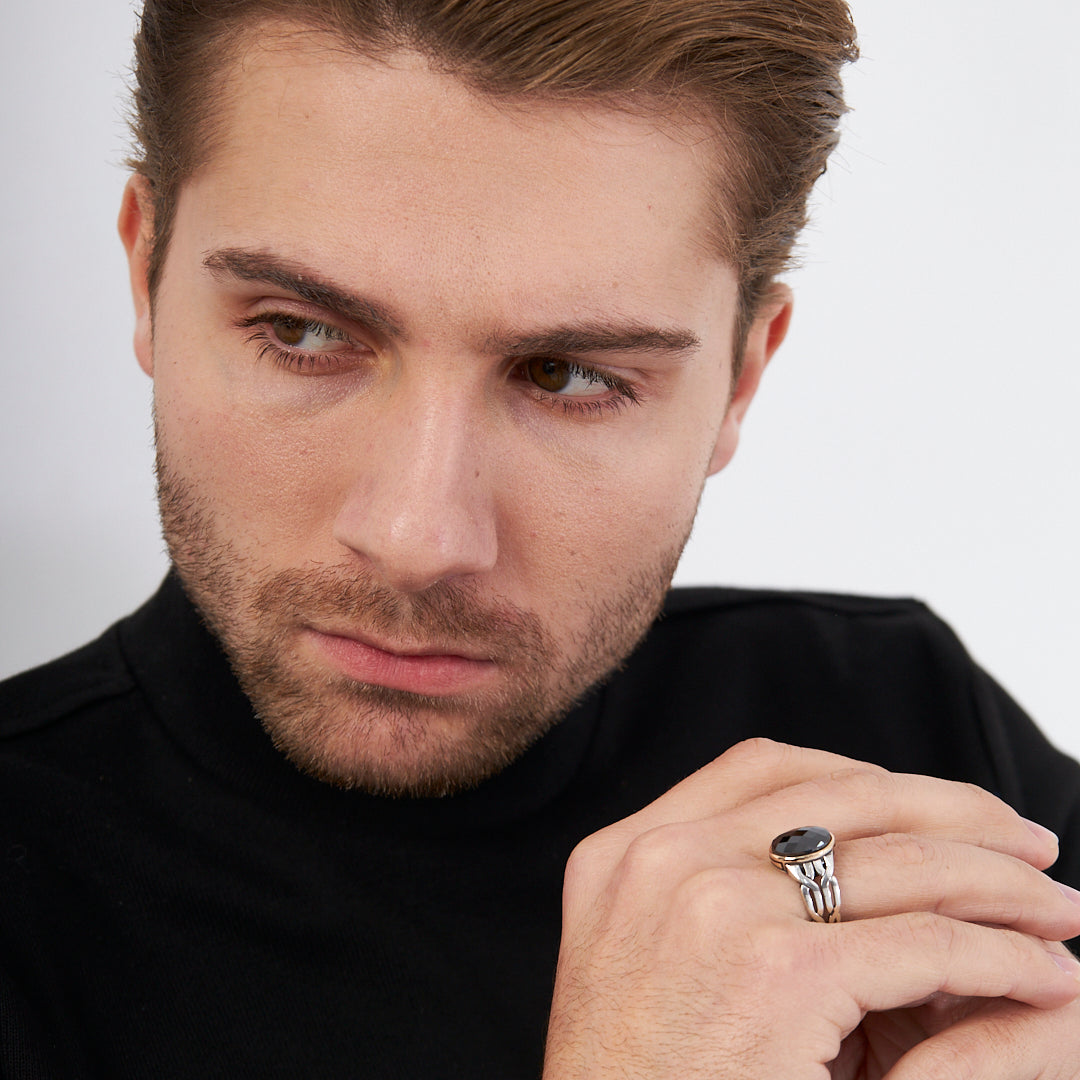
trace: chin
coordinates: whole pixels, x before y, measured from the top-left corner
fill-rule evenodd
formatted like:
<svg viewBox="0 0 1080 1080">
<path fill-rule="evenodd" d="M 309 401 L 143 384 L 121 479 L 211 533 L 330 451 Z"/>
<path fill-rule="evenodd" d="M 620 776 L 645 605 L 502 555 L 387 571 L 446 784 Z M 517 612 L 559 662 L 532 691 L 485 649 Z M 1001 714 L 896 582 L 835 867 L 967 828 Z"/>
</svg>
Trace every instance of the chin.
<svg viewBox="0 0 1080 1080">
<path fill-rule="evenodd" d="M 330 692 L 314 700 L 276 699 L 256 701 L 256 714 L 278 750 L 303 773 L 332 786 L 388 797 L 436 798 L 472 789 L 512 764 L 568 711 L 569 704 L 553 712 L 541 713 L 521 707 L 511 712 L 482 712 L 476 703 L 423 700 L 405 692 L 355 685 L 349 687 L 346 701 L 329 702 Z"/>
</svg>

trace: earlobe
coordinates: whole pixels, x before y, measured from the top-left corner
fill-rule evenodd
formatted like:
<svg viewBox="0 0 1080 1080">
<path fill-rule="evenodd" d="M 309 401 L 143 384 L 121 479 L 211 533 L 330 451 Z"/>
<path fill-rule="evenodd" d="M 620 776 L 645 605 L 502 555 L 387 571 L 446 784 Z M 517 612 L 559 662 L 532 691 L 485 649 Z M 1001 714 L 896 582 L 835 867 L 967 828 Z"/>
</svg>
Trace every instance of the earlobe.
<svg viewBox="0 0 1080 1080">
<path fill-rule="evenodd" d="M 708 475 L 717 473 L 729 464 L 736 450 L 742 423 L 768 363 L 785 338 L 791 319 L 793 300 L 790 288 L 784 284 L 774 283 L 760 304 L 747 338 L 742 367 L 731 397 L 711 458 Z"/>
<path fill-rule="evenodd" d="M 130 282 L 135 309 L 136 320 L 134 336 L 134 346 L 137 360 L 144 371 L 153 376 L 152 317 L 148 280 L 149 258 L 153 236 L 152 204 L 148 184 L 144 177 L 137 174 L 130 178 L 125 188 L 118 220 L 118 230 L 128 258 Z"/>
</svg>

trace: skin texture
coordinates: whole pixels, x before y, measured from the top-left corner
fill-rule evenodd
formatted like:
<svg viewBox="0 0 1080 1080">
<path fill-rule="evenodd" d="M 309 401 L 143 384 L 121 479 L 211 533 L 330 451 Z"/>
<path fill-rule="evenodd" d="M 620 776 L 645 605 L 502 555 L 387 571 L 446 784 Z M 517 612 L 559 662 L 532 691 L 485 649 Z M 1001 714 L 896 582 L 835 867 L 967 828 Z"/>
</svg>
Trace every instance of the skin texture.
<svg viewBox="0 0 1080 1080">
<path fill-rule="evenodd" d="M 159 294 L 151 306 L 145 279 L 152 224 L 141 182 L 130 183 L 120 216 L 137 310 L 136 354 L 154 380 L 163 520 L 172 555 L 187 587 L 221 638 L 270 735 L 298 765 L 331 782 L 396 793 L 437 794 L 476 782 L 519 754 L 576 696 L 633 648 L 661 602 L 707 476 L 728 464 L 761 373 L 788 326 L 790 299 L 777 287 L 754 321 L 741 378 L 731 385 L 736 275 L 700 246 L 706 186 L 719 149 L 694 137 L 685 123 L 579 106 L 493 104 L 405 53 L 378 64 L 267 28 L 236 69 L 213 159 L 184 186 Z M 1043 874 L 1057 846 L 985 792 L 759 741 L 736 748 L 636 815 L 585 840 L 570 861 L 545 1075 L 550 1080 L 587 1077 L 896 1080 L 975 1076 L 989 1080 L 1075 1077 L 1080 1054 L 1079 983 L 1053 942 L 1080 933 L 1080 909 Z M 829 927 L 809 923 L 793 883 L 767 862 L 768 841 L 781 830 L 821 821 L 836 831 L 845 922 Z"/>
<path fill-rule="evenodd" d="M 1052 942 L 1080 929 L 1080 908 L 1039 871 L 1056 858 L 1056 841 L 983 790 L 924 777 L 903 776 L 834 755 L 757 740 L 739 745 L 637 814 L 584 840 L 569 861 L 564 893 L 564 929 L 548 1042 L 545 1078 L 721 1078 L 725 1080 L 927 1080 L 931 1077 L 1024 1080 L 1080 1077 L 1080 966 Z M 828 820 L 837 838 L 836 872 L 843 888 L 842 924 L 810 923 L 795 883 L 771 866 L 765 854 L 772 838 L 797 823 Z"/>
<path fill-rule="evenodd" d="M 372 63 L 305 36 L 263 35 L 247 52 L 223 116 L 226 135 L 212 161 L 184 187 L 152 320 L 144 278 L 151 223 L 136 181 L 126 197 L 119 228 L 131 255 L 139 362 L 154 378 L 163 517 L 171 553 L 191 594 L 224 642 L 266 728 L 295 762 L 325 779 L 378 791 L 435 794 L 474 783 L 507 764 L 634 647 L 661 605 L 707 476 L 727 464 L 762 369 L 788 324 L 787 294 L 779 289 L 754 325 L 739 386 L 731 387 L 736 293 L 735 273 L 699 247 L 712 152 L 681 125 L 583 106 L 508 106 L 482 99 L 409 53 Z M 353 302 L 313 302 L 281 284 L 283 275 L 331 284 Z M 380 649 L 376 656 L 345 644 L 350 635 Z M 565 386 L 568 359 L 600 375 L 574 374 Z M 396 662 L 426 650 L 442 660 Z M 538 368 L 547 357 L 555 362 L 555 383 Z"/>
</svg>

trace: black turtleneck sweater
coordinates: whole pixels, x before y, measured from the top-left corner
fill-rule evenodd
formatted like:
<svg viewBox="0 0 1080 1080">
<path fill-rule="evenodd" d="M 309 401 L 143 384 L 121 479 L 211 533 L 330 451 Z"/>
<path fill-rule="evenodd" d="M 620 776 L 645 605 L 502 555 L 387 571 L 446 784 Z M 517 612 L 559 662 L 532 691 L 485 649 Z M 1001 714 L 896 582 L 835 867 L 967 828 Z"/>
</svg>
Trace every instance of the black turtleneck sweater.
<svg viewBox="0 0 1080 1080">
<path fill-rule="evenodd" d="M 1056 876 L 1080 888 L 1080 768 L 1051 748 L 1013 702 L 972 663 L 948 629 L 916 602 L 724 590 L 679 590 L 628 666 L 506 772 L 468 794 L 435 800 L 386 800 L 328 787 L 299 773 L 271 747 L 223 657 L 173 577 L 148 604 L 81 651 L 4 683 L 0 692 L 0 1075 L 10 1080 L 241 1077 L 465 1078 L 538 1078 L 559 938 L 561 879 L 568 853 L 582 837 L 639 809 L 739 740 L 756 735 L 829 749 L 899 770 L 974 781 L 1060 833 L 1063 848 Z"/>
</svg>

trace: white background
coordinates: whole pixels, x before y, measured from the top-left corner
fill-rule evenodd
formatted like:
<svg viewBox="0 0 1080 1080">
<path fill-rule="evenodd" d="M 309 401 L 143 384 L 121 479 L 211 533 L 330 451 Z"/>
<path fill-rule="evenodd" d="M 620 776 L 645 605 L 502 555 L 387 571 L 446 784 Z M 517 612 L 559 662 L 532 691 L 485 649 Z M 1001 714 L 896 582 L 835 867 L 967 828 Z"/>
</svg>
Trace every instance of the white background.
<svg viewBox="0 0 1080 1080">
<path fill-rule="evenodd" d="M 1080 755 L 1078 508 L 1080 353 L 1076 343 L 1080 96 L 1075 51 L 1080 35 L 1080 5 L 1074 0 L 992 0 L 854 0 L 864 59 L 847 75 L 851 105 L 842 147 L 819 191 L 800 270 L 791 276 L 798 307 L 792 334 L 767 376 L 734 465 L 712 481 L 678 580 L 912 595 L 926 599 L 955 626 L 970 648 L 1063 746 Z M 1 68 L 0 252 L 0 675 L 77 646 L 148 596 L 165 569 L 153 500 L 148 383 L 130 355 L 131 317 L 121 251 L 113 230 L 126 149 L 122 99 L 133 18 L 128 0 L 59 0 L 31 4 L 3 0 L 5 61 Z"/>
</svg>

